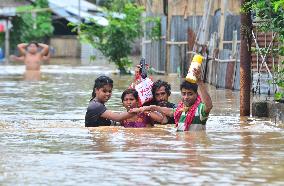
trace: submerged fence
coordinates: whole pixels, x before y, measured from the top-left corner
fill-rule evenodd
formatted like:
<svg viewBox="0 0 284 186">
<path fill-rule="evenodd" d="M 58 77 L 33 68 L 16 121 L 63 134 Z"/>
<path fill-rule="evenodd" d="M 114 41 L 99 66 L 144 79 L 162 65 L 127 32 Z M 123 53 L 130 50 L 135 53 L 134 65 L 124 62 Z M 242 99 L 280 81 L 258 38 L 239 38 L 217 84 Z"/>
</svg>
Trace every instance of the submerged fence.
<svg viewBox="0 0 284 186">
<path fill-rule="evenodd" d="M 190 16 L 186 18 L 182 16 L 172 16 L 171 20 L 169 37 L 166 41 L 167 29 L 167 18 L 162 16 L 161 19 L 161 36 L 160 40 L 153 41 L 148 37 L 146 31 L 144 34 L 144 38 L 142 44 L 142 55 L 151 66 L 156 70 L 164 73 L 165 69 L 169 73 L 178 73 L 182 78 L 185 74 L 190 64 L 192 46 L 188 46 L 191 42 L 189 36 L 190 31 L 195 36 L 198 31 L 203 16 Z M 215 40 L 215 46 L 211 46 L 209 60 L 204 62 L 202 66 L 205 77 L 207 82 L 219 88 L 227 88 L 239 90 L 239 73 L 240 63 L 238 57 L 237 51 L 233 51 L 232 43 L 233 37 L 233 30 L 238 30 L 234 40 L 238 40 L 240 36 L 239 32 L 240 24 L 239 15 L 232 15 L 228 14 L 226 17 L 223 44 L 223 50 L 219 51 L 217 56 L 212 57 L 215 48 L 218 48 L 219 43 L 217 38 L 209 39 L 211 40 Z M 220 15 L 217 11 L 216 15 L 210 17 L 209 35 L 213 36 L 218 30 Z M 146 23 L 146 30 L 150 30 L 152 26 L 151 23 Z M 166 60 L 167 54 L 169 60 L 167 65 Z M 168 55 L 167 52 L 167 46 L 168 48 Z M 210 40 L 208 45 L 210 45 Z"/>
</svg>

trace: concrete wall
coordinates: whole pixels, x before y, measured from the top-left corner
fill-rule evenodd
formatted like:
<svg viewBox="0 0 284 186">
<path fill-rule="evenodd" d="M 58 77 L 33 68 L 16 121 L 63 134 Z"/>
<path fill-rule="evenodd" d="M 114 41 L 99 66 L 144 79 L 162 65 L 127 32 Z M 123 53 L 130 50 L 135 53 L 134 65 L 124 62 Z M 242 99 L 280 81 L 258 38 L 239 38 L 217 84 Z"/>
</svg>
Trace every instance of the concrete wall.
<svg viewBox="0 0 284 186">
<path fill-rule="evenodd" d="M 271 118 L 271 120 L 277 123 L 284 123 L 284 103 L 282 103 L 271 101 L 265 101 L 259 102 L 253 102 L 252 105 L 252 114 L 253 116 L 262 117 L 267 117 Z"/>
</svg>

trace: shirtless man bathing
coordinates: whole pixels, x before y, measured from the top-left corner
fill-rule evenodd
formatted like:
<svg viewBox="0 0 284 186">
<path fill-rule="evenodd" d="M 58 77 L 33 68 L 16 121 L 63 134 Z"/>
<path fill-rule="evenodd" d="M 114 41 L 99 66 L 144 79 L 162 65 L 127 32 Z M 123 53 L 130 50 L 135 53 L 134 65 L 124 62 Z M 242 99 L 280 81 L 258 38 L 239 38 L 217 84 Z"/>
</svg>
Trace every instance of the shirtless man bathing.
<svg viewBox="0 0 284 186">
<path fill-rule="evenodd" d="M 26 71 L 24 77 L 25 80 L 39 80 L 40 78 L 40 66 L 42 61 L 46 59 L 44 58 L 48 55 L 49 49 L 48 45 L 41 43 L 32 42 L 28 44 L 24 43 L 18 44 L 17 46 L 21 55 L 23 55 L 20 57 L 12 56 L 12 60 L 22 61 L 25 63 L 26 67 Z M 42 49 L 39 51 L 40 46 Z"/>
</svg>

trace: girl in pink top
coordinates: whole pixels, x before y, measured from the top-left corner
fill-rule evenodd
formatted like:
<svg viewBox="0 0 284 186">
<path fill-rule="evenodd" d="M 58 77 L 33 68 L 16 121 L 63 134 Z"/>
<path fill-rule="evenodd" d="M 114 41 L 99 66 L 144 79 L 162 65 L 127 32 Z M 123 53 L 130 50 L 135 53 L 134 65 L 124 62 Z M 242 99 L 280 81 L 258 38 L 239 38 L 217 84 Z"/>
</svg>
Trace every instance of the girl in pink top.
<svg viewBox="0 0 284 186">
<path fill-rule="evenodd" d="M 153 126 L 155 121 L 158 122 L 163 123 L 164 118 L 163 115 L 157 112 L 147 111 L 143 112 L 138 114 L 128 119 L 122 121 L 121 124 L 122 125 L 125 127 L 130 128 L 140 128 L 151 127 Z M 123 105 L 126 109 L 128 111 L 133 108 L 138 108 L 139 101 L 138 98 L 138 92 L 134 89 L 126 89 L 122 94 L 121 98 Z"/>
</svg>

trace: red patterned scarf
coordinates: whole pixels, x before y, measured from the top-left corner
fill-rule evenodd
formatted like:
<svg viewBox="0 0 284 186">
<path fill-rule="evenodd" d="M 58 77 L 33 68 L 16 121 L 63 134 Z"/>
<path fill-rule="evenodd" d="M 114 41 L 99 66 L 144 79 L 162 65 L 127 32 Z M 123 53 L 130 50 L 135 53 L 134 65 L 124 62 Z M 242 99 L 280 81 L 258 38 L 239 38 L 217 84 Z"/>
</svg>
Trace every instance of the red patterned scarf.
<svg viewBox="0 0 284 186">
<path fill-rule="evenodd" d="M 201 102 L 201 97 L 198 95 L 196 100 L 194 104 L 192 105 L 191 109 L 187 112 L 185 122 L 185 131 L 188 131 L 189 130 L 189 126 L 190 126 L 194 118 L 196 110 L 198 107 L 198 106 Z M 176 126 L 177 128 L 178 124 L 178 123 L 183 111 L 185 110 L 184 107 L 182 100 L 178 105 L 178 106 L 174 114 L 174 118 Z"/>
</svg>

